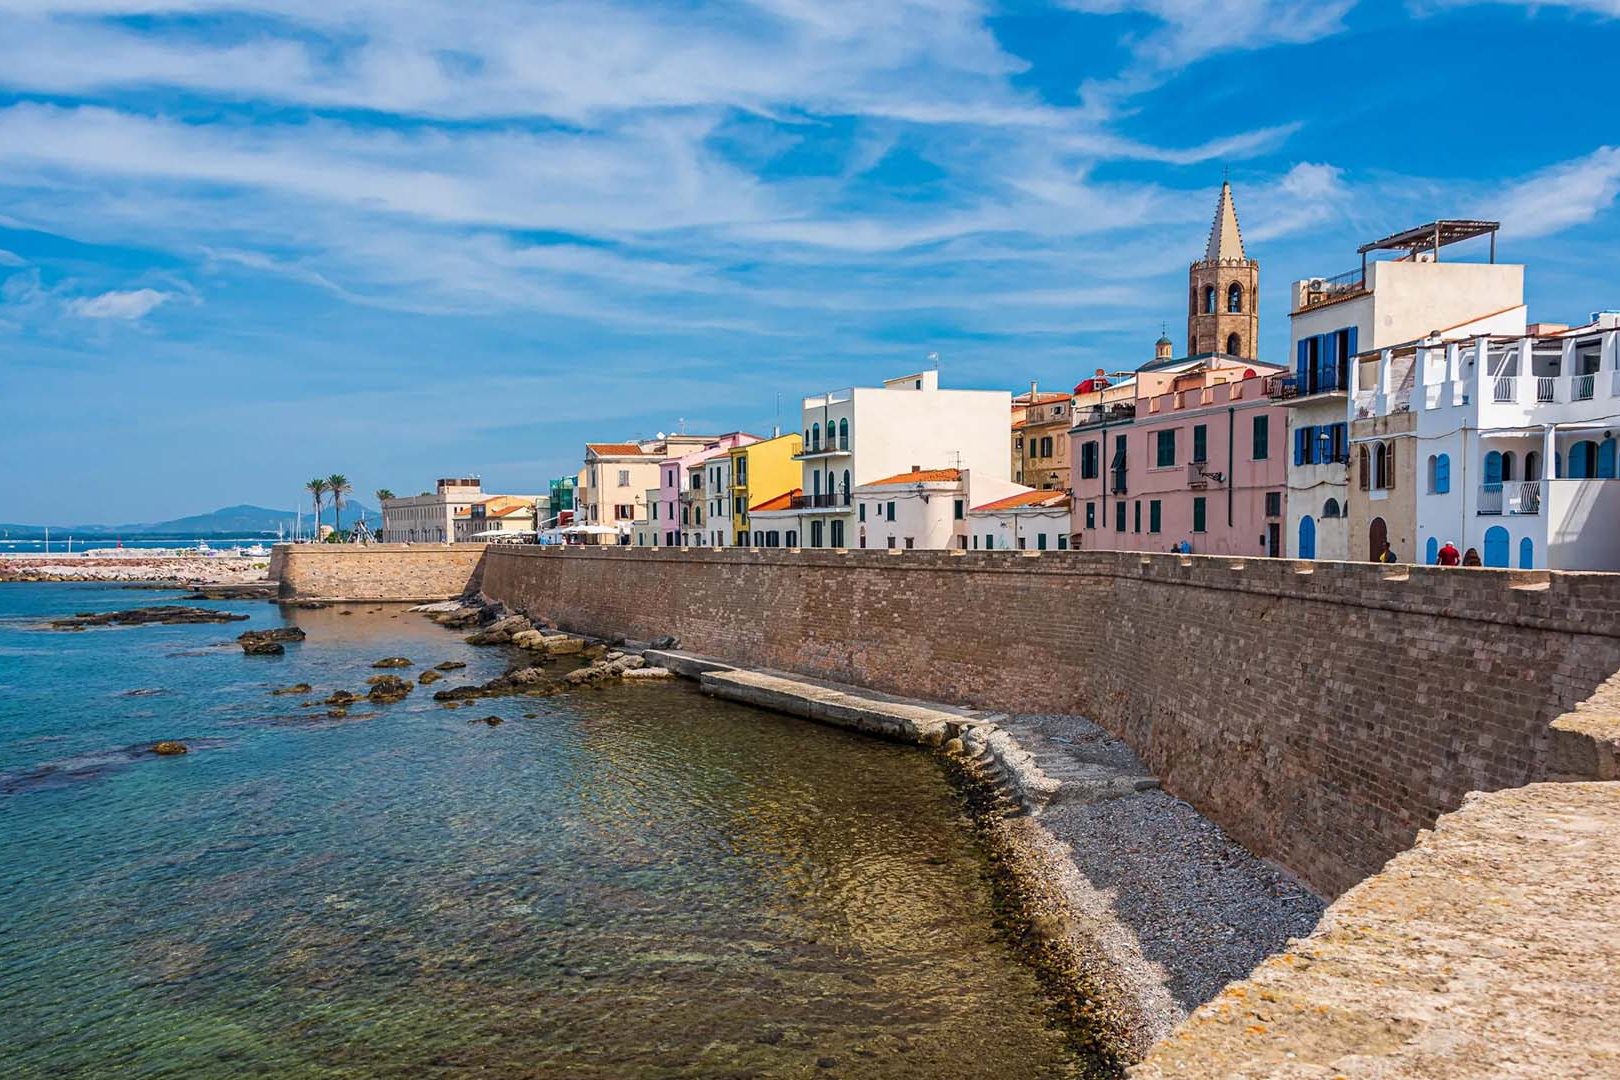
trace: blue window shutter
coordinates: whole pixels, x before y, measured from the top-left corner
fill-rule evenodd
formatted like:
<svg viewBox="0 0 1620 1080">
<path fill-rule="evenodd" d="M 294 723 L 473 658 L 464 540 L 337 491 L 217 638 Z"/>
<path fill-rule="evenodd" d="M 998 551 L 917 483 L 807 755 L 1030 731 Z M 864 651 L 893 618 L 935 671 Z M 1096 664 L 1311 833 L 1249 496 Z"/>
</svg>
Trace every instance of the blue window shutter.
<svg viewBox="0 0 1620 1080">
<path fill-rule="evenodd" d="M 1297 343 L 1296 374 L 1303 383 L 1307 374 L 1308 352 L 1308 339 L 1303 339 Z"/>
<path fill-rule="evenodd" d="M 1303 450 L 1305 433 L 1303 428 L 1296 428 L 1295 432 L 1294 449 L 1294 465 L 1299 466 L 1305 464 Z"/>
<path fill-rule="evenodd" d="M 1449 492 L 1449 455 L 1441 454 L 1436 459 L 1435 494 L 1444 494 Z"/>
<path fill-rule="evenodd" d="M 1353 357 L 1359 353 L 1358 342 L 1358 331 L 1356 326 L 1351 326 L 1347 328 L 1347 334 L 1348 340 L 1347 345 L 1348 355 Z"/>
</svg>

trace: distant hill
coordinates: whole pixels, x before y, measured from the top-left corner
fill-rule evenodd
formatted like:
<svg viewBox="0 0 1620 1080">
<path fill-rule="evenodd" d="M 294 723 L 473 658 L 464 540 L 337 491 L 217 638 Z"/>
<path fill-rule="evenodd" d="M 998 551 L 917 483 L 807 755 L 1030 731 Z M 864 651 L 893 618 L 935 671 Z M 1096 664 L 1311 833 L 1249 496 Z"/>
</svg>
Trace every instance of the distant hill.
<svg viewBox="0 0 1620 1080">
<path fill-rule="evenodd" d="M 128 536 L 177 535 L 186 537 L 274 535 L 280 530 L 291 533 L 298 521 L 298 515 L 292 510 L 277 510 L 249 504 L 240 504 L 205 513 L 157 522 L 114 524 L 49 525 L 52 534 L 73 534 L 79 536 Z M 342 523 L 347 530 L 362 513 L 372 529 L 380 528 L 381 514 L 357 502 L 347 502 L 342 513 Z M 0 531 L 14 539 L 41 538 L 46 527 L 42 525 L 0 523 Z M 333 514 L 329 507 L 324 510 L 322 520 L 329 525 Z M 305 509 L 302 520 L 306 533 L 310 525 L 309 512 Z"/>
</svg>

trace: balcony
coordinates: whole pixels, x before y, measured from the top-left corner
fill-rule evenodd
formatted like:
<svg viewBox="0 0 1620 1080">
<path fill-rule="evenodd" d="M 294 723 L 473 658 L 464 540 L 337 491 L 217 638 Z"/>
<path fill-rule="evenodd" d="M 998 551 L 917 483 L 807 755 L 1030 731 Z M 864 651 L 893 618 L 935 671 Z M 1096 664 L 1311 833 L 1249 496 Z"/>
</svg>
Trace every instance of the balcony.
<svg viewBox="0 0 1620 1080">
<path fill-rule="evenodd" d="M 1072 413 L 1073 426 L 1072 430 L 1078 430 L 1089 426 L 1122 422 L 1134 420 L 1136 412 L 1135 401 L 1106 404 L 1077 409 Z"/>
<path fill-rule="evenodd" d="M 1491 516 L 1506 514 L 1515 515 L 1539 515 L 1541 511 L 1541 481 L 1508 482 L 1485 483 L 1480 489 L 1477 514 Z"/>
<path fill-rule="evenodd" d="M 796 510 L 836 510 L 848 508 L 852 505 L 852 496 L 848 493 L 817 494 L 793 496 L 791 500 L 792 508 Z"/>
<path fill-rule="evenodd" d="M 800 453 L 793 456 L 794 460 L 808 460 L 844 456 L 848 456 L 852 453 L 847 444 L 836 445 L 830 441 L 825 444 L 818 443 L 805 447 Z"/>
<path fill-rule="evenodd" d="M 1299 310 L 1306 310 L 1364 292 L 1366 288 L 1365 267 L 1359 267 L 1332 277 L 1311 279 L 1306 283 Z"/>
</svg>

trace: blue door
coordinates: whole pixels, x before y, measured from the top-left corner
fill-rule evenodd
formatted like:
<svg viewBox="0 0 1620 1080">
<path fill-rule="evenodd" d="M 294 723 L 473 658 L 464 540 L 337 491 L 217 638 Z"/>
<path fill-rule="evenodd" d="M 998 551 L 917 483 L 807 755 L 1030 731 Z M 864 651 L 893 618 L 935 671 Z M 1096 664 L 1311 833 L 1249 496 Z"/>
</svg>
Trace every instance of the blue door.
<svg viewBox="0 0 1620 1080">
<path fill-rule="evenodd" d="M 1439 546 L 1437 538 L 1431 536 L 1427 541 L 1425 551 L 1425 565 L 1437 565 L 1438 561 L 1438 554 Z"/>
<path fill-rule="evenodd" d="M 1509 568 L 1509 533 L 1503 526 L 1494 526 L 1486 531 L 1484 538 L 1483 564 L 1487 567 L 1502 568 Z"/>
<path fill-rule="evenodd" d="M 1616 479 L 1616 441 L 1612 439 L 1607 439 L 1598 444 L 1596 476 L 1600 478 L 1609 479 Z"/>
<path fill-rule="evenodd" d="M 1533 542 L 1531 538 L 1526 537 L 1521 539 L 1519 547 L 1519 569 L 1534 569 Z"/>
<path fill-rule="evenodd" d="M 1485 456 L 1484 467 L 1484 482 L 1488 485 L 1501 485 L 1503 478 L 1503 461 L 1501 453 L 1496 451 L 1491 451 Z"/>
<path fill-rule="evenodd" d="M 1313 518 L 1307 515 L 1300 520 L 1299 527 L 1299 533 L 1297 551 L 1297 557 L 1304 559 L 1314 559 L 1316 555 L 1316 530 Z"/>
</svg>

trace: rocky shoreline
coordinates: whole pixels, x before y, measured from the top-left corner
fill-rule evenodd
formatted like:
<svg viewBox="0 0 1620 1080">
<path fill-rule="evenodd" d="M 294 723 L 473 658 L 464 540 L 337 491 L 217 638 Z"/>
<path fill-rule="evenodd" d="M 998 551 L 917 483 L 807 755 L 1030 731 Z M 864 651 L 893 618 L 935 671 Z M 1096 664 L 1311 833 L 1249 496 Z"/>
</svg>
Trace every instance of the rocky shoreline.
<svg viewBox="0 0 1620 1080">
<path fill-rule="evenodd" d="M 194 587 L 247 585 L 267 582 L 267 561 L 233 556 L 160 556 L 130 554 L 73 556 L 55 555 L 10 555 L 0 558 L 0 582 L 165 582 Z"/>
</svg>

